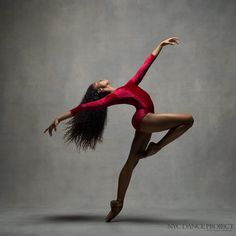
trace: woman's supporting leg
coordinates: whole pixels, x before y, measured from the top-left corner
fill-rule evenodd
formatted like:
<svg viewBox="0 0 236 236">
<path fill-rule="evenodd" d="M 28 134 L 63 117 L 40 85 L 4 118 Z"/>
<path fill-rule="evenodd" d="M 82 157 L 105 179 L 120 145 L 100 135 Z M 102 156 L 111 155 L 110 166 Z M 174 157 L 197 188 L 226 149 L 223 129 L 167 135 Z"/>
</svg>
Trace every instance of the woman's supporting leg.
<svg viewBox="0 0 236 236">
<path fill-rule="evenodd" d="M 139 161 L 139 158 L 137 158 L 137 155 L 145 150 L 151 138 L 152 134 L 150 133 L 143 133 L 136 130 L 135 134 L 130 150 L 128 158 L 125 164 L 120 173 L 119 178 L 118 184 L 117 199 L 123 201 L 132 173 L 133 170 Z"/>
<path fill-rule="evenodd" d="M 150 133 L 144 133 L 136 130 L 135 135 L 133 140 L 128 158 L 120 173 L 118 182 L 117 199 L 112 201 L 111 202 L 111 210 L 107 216 L 106 219 L 107 222 L 111 221 L 115 216 L 119 214 L 119 213 L 123 207 L 123 204 L 126 192 L 129 185 L 132 174 L 135 167 L 139 161 L 138 154 L 144 152 L 150 139 L 152 134 Z"/>
<path fill-rule="evenodd" d="M 156 153 L 162 148 L 168 144 L 176 139 L 189 129 L 193 124 L 194 120 L 192 116 L 187 114 L 169 113 L 155 114 L 149 113 L 149 114 L 145 116 L 140 126 L 143 131 L 150 132 L 150 131 L 155 132 L 159 132 L 168 129 L 170 129 L 162 139 L 158 142 L 157 143 L 151 142 L 148 147 L 143 156 L 146 157 L 152 155 Z"/>
</svg>

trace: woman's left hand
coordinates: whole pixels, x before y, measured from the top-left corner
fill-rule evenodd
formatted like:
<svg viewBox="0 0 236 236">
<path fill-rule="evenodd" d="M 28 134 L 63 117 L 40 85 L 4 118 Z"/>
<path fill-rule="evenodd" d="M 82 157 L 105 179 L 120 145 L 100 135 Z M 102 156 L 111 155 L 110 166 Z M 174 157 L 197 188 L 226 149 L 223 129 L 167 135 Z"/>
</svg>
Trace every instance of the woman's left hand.
<svg viewBox="0 0 236 236">
<path fill-rule="evenodd" d="M 164 40 L 160 43 L 162 45 L 160 46 L 171 45 L 175 45 L 180 43 L 176 40 L 180 40 L 179 39 L 178 37 L 170 37 L 172 38 L 168 38 Z"/>
</svg>

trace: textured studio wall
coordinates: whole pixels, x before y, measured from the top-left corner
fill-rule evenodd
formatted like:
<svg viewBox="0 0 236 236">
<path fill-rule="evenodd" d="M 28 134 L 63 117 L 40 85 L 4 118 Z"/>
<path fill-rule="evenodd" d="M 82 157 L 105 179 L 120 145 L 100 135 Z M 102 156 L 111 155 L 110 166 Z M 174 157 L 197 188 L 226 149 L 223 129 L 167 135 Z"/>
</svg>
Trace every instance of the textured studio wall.
<svg viewBox="0 0 236 236">
<path fill-rule="evenodd" d="M 107 126 L 104 133 L 104 142 L 98 145 L 96 151 L 77 152 L 74 145 L 66 145 L 63 141 L 63 121 L 53 137 L 43 134 L 43 130 L 50 124 L 55 117 L 78 105 L 90 82 L 101 79 L 109 79 L 114 87 L 122 86 L 139 68 L 149 53 L 165 38 L 175 36 L 180 38 L 180 45 L 165 47 L 149 70 L 140 86 L 150 93 L 157 113 L 191 113 L 195 120 L 194 126 L 182 136 L 161 150 L 156 156 L 140 161 L 134 171 L 126 197 L 126 203 L 131 207 L 206 208 L 235 208 L 235 163 L 236 98 L 235 65 L 236 56 L 235 41 L 236 34 L 235 21 L 236 3 L 232 0 L 144 0 L 66 0 L 0 0 L 0 7 L 0 51 L 1 68 L 0 79 L 0 102 L 1 106 L 0 125 L 0 201 L 2 206 L 40 206 L 44 205 L 101 208 L 108 207 L 110 200 L 116 197 L 118 178 L 120 171 L 126 160 L 135 131 L 131 125 L 131 119 L 136 108 L 126 105 L 118 105 L 109 107 Z M 152 141 L 158 141 L 166 132 L 152 134 Z"/>
</svg>

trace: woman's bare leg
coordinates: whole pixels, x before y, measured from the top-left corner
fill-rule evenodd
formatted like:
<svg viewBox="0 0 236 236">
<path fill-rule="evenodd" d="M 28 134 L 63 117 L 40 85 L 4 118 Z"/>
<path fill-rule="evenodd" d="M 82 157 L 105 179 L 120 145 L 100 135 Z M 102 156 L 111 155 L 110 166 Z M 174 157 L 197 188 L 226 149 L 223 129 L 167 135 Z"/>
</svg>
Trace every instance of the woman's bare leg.
<svg viewBox="0 0 236 236">
<path fill-rule="evenodd" d="M 136 130 L 135 134 L 130 150 L 128 158 L 125 164 L 120 173 L 119 178 L 117 195 L 117 199 L 123 201 L 130 179 L 132 172 L 134 168 L 137 164 L 139 160 L 137 157 L 138 154 L 144 152 L 149 142 L 152 135 L 151 133 L 142 133 Z"/>
<path fill-rule="evenodd" d="M 176 139 L 189 129 L 193 124 L 194 122 L 193 116 L 188 114 L 170 113 L 166 113 L 158 114 L 148 113 L 144 118 L 141 123 L 140 128 L 143 132 L 159 132 L 165 130 L 170 129 L 166 134 L 160 141 L 156 143 L 152 142 L 149 145 L 147 149 L 144 153 L 144 157 L 146 157 L 152 155 L 156 153 L 162 148 L 171 142 Z"/>
<path fill-rule="evenodd" d="M 192 116 L 187 114 L 169 113 L 165 113 L 159 114 L 148 113 L 144 118 L 140 126 L 140 131 L 136 131 L 131 148 L 128 159 L 125 164 L 120 173 L 119 179 L 117 196 L 117 200 L 111 201 L 111 207 L 112 209 L 107 216 L 106 219 L 107 222 L 111 221 L 114 217 L 118 215 L 122 208 L 124 199 L 132 174 L 133 170 L 141 158 L 155 154 L 159 150 L 166 145 L 171 142 L 184 133 L 188 129 L 193 125 L 194 120 Z M 160 132 L 168 129 L 170 129 L 166 135 L 157 143 L 152 142 L 147 146 L 153 132 Z"/>
<path fill-rule="evenodd" d="M 106 221 L 108 222 L 112 220 L 115 216 L 117 216 L 122 209 L 123 208 L 123 204 L 126 192 L 129 185 L 133 170 L 139 161 L 139 153 L 140 153 L 144 152 L 150 139 L 152 134 L 150 133 L 144 133 L 136 130 L 135 135 L 133 140 L 128 158 L 120 173 L 118 182 L 117 199 L 112 201 L 111 202 L 111 210 L 106 217 Z"/>
</svg>

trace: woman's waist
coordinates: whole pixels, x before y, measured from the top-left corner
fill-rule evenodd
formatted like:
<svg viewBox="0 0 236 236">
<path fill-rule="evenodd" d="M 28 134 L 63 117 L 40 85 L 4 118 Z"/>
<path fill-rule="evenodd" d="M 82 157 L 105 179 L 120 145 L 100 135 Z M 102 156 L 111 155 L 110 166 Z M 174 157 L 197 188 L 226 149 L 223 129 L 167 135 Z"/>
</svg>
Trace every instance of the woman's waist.
<svg viewBox="0 0 236 236">
<path fill-rule="evenodd" d="M 150 105 L 148 106 L 136 107 L 136 112 L 134 113 L 143 113 L 154 112 L 154 105 Z"/>
</svg>

